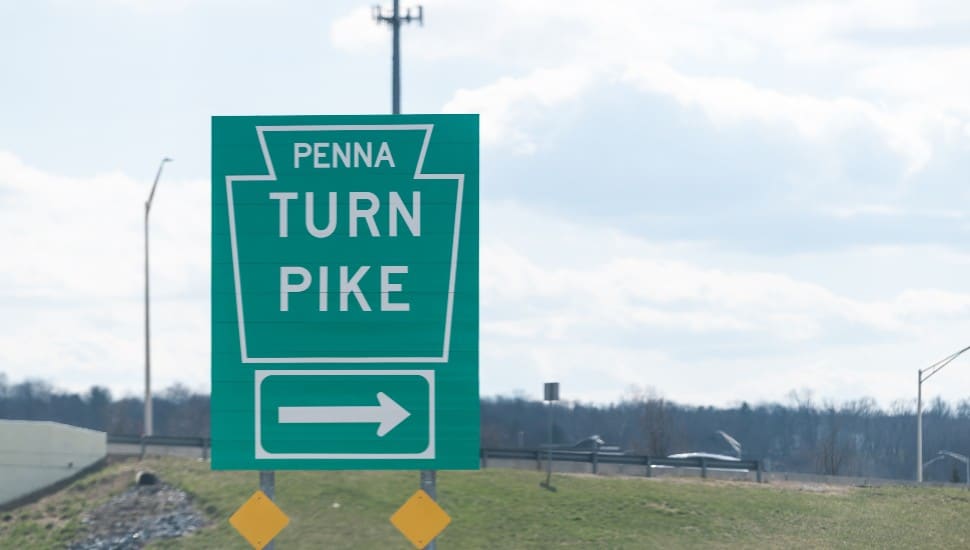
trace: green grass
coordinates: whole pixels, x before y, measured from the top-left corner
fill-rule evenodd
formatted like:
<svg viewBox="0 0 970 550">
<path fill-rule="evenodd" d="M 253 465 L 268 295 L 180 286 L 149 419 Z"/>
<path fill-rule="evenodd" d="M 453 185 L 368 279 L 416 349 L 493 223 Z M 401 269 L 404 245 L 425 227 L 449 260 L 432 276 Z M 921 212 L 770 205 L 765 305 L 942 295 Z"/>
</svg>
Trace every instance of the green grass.
<svg viewBox="0 0 970 550">
<path fill-rule="evenodd" d="M 0 512 L 0 549 L 63 548 L 76 537 L 80 527 L 80 521 L 84 511 L 100 504 L 115 494 L 122 492 L 134 473 L 122 465 L 116 465 L 83 477 L 59 492 L 48 496 L 36 502 Z"/>
<path fill-rule="evenodd" d="M 555 493 L 539 488 L 545 474 L 533 471 L 489 469 L 476 472 L 438 472 L 439 503 L 452 516 L 452 523 L 439 538 L 439 549 L 584 547 L 609 548 L 871 548 L 970 547 L 970 493 L 948 488 L 831 488 L 806 490 L 799 484 L 764 484 L 663 478 L 658 479 L 554 475 Z M 418 472 L 278 472 L 276 501 L 292 521 L 277 539 L 277 548 L 411 548 L 389 521 L 389 516 L 418 488 Z M 199 507 L 212 518 L 212 526 L 188 538 L 155 543 L 151 548 L 249 548 L 226 520 L 258 488 L 257 472 L 211 472 L 206 464 L 191 460 L 163 459 L 149 461 L 146 466 L 158 472 L 162 479 L 190 491 Z M 0 525 L 0 547 L 34 548 L 61 547 L 65 539 L 58 526 L 47 530 L 40 523 L 19 519 L 20 510 L 14 510 L 14 532 Z M 113 466 L 97 476 L 105 477 L 127 464 Z M 73 519 L 63 524 L 68 533 Z"/>
</svg>

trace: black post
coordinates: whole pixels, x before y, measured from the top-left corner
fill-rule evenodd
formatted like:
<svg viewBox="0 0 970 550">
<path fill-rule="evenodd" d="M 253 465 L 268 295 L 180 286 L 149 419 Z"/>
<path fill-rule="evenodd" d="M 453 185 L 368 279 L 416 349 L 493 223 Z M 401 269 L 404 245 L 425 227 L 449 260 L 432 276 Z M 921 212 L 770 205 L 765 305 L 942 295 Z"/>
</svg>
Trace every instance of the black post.
<svg viewBox="0 0 970 550">
<path fill-rule="evenodd" d="M 422 470 L 420 473 L 420 484 L 421 488 L 431 498 L 432 502 L 437 500 L 436 481 L 436 470 Z M 425 550 L 436 550 L 436 540 L 432 539 L 425 547 Z"/>
<path fill-rule="evenodd" d="M 392 30 L 392 114 L 400 114 L 400 25 L 401 21 L 399 13 L 399 0 L 393 0 L 393 13 L 391 22 Z"/>
<path fill-rule="evenodd" d="M 547 418 L 548 416 L 547 446 L 547 470 L 546 487 L 551 488 L 552 453 L 553 444 L 552 442 L 553 426 L 553 403 L 551 400 L 548 404 L 548 411 Z"/>
<path fill-rule="evenodd" d="M 267 497 L 271 501 L 275 500 L 275 471 L 269 470 L 271 471 L 259 471 L 259 481 L 260 489 Z M 274 550 L 275 546 L 275 541 L 271 541 L 264 547 L 264 550 Z"/>
<path fill-rule="evenodd" d="M 544 383 L 544 399 L 547 403 L 548 407 L 547 415 L 548 419 L 547 446 L 547 474 L 546 481 L 539 485 L 551 491 L 555 491 L 555 489 L 551 484 L 551 477 L 553 454 L 553 415 L 555 402 L 559 400 L 559 382 Z"/>
<path fill-rule="evenodd" d="M 392 14 L 385 16 L 380 6 L 374 6 L 373 19 L 379 23 L 386 23 L 390 25 L 392 33 L 392 114 L 401 114 L 401 96 L 400 29 L 402 23 L 409 23 L 413 21 L 423 24 L 423 8 L 418 5 L 416 15 L 413 15 L 409 7 L 403 16 L 400 12 L 399 0 L 393 0 Z"/>
</svg>

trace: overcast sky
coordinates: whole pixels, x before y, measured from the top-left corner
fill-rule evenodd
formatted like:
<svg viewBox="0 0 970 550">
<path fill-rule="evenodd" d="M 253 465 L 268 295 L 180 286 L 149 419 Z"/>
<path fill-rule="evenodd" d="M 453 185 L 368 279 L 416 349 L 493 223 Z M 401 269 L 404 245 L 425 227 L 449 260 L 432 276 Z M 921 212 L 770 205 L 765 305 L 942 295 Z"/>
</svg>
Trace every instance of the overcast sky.
<svg viewBox="0 0 970 550">
<path fill-rule="evenodd" d="M 915 400 L 917 371 L 970 342 L 970 3 L 918 0 L 607 2 L 523 1 L 470 2 L 427 0 L 424 26 L 408 25 L 402 35 L 404 113 L 481 113 L 481 394 L 521 393 L 539 399 L 543 381 L 560 381 L 564 399 L 616 402 L 633 386 L 652 387 L 670 400 L 693 404 L 783 401 L 791 390 L 811 390 L 819 401 L 872 397 L 885 407 L 898 399 Z M 13 382 L 36 376 L 73 391 L 104 384 L 119 395 L 140 393 L 143 382 L 143 205 L 161 157 L 171 156 L 152 208 L 153 370 L 155 388 L 181 382 L 196 390 L 209 390 L 210 115 L 387 113 L 390 108 L 390 32 L 371 21 L 369 1 L 178 0 L 40 0 L 0 3 L 0 357 L 0 370 Z M 926 391 L 953 401 L 970 396 L 970 353 L 929 381 Z"/>
</svg>

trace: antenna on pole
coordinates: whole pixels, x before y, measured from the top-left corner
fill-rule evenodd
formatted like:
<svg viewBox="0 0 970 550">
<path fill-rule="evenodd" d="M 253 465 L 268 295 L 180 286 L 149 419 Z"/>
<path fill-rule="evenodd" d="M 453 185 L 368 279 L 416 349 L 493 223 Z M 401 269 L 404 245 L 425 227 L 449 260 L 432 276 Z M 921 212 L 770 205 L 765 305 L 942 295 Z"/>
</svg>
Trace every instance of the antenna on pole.
<svg viewBox="0 0 970 550">
<path fill-rule="evenodd" d="M 372 17 L 378 24 L 387 23 L 392 27 L 392 114 L 400 114 L 400 36 L 400 27 L 402 23 L 416 22 L 423 27 L 423 9 L 420 5 L 416 7 L 416 11 L 412 16 L 412 8 L 407 8 L 404 14 L 400 14 L 399 0 L 393 0 L 393 8 L 389 15 L 385 14 L 381 5 L 372 6 Z"/>
</svg>

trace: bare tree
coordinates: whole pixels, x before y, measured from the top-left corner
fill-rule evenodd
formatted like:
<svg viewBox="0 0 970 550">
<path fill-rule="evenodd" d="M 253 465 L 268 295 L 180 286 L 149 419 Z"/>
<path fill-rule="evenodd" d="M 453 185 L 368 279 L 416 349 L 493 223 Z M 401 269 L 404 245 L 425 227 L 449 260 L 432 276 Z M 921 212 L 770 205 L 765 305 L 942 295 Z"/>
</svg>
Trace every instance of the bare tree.
<svg viewBox="0 0 970 550">
<path fill-rule="evenodd" d="M 671 444 L 671 426 L 672 422 L 670 406 L 655 388 L 649 386 L 644 388 L 634 387 L 630 390 L 631 401 L 635 403 L 639 413 L 639 418 L 644 440 L 644 451 L 650 456 L 666 456 L 669 452 Z"/>
<path fill-rule="evenodd" d="M 839 475 L 845 466 L 851 454 L 851 450 L 842 432 L 843 416 L 832 403 L 826 403 L 825 408 L 825 419 L 821 428 L 822 433 L 817 448 L 817 470 L 821 473 L 828 475 Z"/>
</svg>

